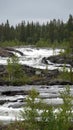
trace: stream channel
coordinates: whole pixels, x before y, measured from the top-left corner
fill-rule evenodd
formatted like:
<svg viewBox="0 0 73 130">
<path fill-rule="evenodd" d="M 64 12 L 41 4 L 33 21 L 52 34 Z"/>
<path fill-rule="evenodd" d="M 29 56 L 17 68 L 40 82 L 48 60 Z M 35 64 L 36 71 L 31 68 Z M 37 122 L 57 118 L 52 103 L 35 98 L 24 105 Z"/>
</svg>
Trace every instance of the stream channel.
<svg viewBox="0 0 73 130">
<path fill-rule="evenodd" d="M 35 88 L 39 92 L 41 99 L 42 97 L 44 101 L 48 103 L 46 104 L 51 104 L 55 105 L 62 104 L 63 102 L 61 98 L 59 98 L 60 93 L 58 92 L 63 91 L 63 90 L 65 86 L 63 85 L 55 85 L 51 86 L 41 85 L 27 85 L 23 86 L 0 86 L 0 121 L 1 121 L 5 123 L 16 120 L 21 120 L 20 111 L 21 110 L 23 110 L 22 106 L 26 104 L 25 100 L 27 95 L 28 95 L 28 91 L 32 89 L 33 88 Z M 24 54 L 23 55 L 22 57 L 19 53 L 12 52 L 19 57 L 19 59 L 20 63 L 25 65 L 32 66 L 34 68 L 46 69 L 46 64 L 42 63 L 42 58 L 47 57 L 54 55 L 58 55 L 60 51 L 65 51 L 63 50 L 58 49 L 54 50 L 45 48 L 46 49 L 40 49 L 42 48 L 37 49 L 37 48 L 26 47 L 22 48 L 24 47 L 20 48 L 15 48 L 15 49 L 20 51 Z M 50 70 L 58 69 L 62 71 L 63 68 L 62 65 L 58 64 L 50 63 L 52 62 L 48 61 L 47 60 L 48 64 L 47 68 Z M 9 58 L 1 57 L 0 58 L 0 64 L 6 65 L 7 63 L 7 59 Z M 70 86 L 71 92 L 72 95 L 73 93 L 73 85 Z M 70 65 L 66 65 L 69 67 L 67 67 L 68 71 L 70 69 Z M 13 94 L 12 96 L 10 93 L 11 91 Z"/>
</svg>

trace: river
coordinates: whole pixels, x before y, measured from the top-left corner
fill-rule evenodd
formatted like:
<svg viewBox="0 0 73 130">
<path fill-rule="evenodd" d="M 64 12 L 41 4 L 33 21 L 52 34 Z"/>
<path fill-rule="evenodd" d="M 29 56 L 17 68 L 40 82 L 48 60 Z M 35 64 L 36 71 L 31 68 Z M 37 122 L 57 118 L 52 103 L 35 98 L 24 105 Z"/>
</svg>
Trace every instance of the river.
<svg viewBox="0 0 73 130">
<path fill-rule="evenodd" d="M 38 85 L 33 86 L 32 85 L 28 85 L 24 86 L 18 86 L 20 87 L 16 86 L 17 87 L 13 86 L 0 86 L 0 105 L 1 103 L 0 108 L 0 121 L 2 121 L 6 123 L 7 122 L 13 121 L 16 120 L 21 120 L 20 114 L 20 110 L 24 109 L 21 107 L 26 103 L 22 101 L 26 98 L 27 94 L 27 92 L 33 88 L 34 88 L 39 91 L 40 97 L 43 98 L 46 103 L 50 104 L 59 105 L 57 104 L 62 104 L 62 102 L 63 102 L 61 98 L 59 98 L 59 92 L 63 90 L 65 86 L 59 85 L 60 86 L 56 85 L 52 86 L 40 85 L 36 86 Z M 42 63 L 42 58 L 47 57 L 54 55 L 55 55 L 59 54 L 61 50 L 59 49 L 54 50 L 50 49 L 40 49 L 42 48 L 37 49 L 37 48 L 26 47 L 22 48 L 24 47 L 20 48 L 14 48 L 22 52 L 23 54 L 23 56 L 22 56 L 18 53 L 12 52 L 14 53 L 19 57 L 19 61 L 22 65 L 23 64 L 34 67 L 35 68 L 46 69 L 46 64 Z M 48 60 L 48 64 L 47 68 L 50 70 L 57 69 L 62 70 L 62 66 L 61 68 L 59 64 L 54 64 L 49 61 Z M 0 64 L 5 64 L 3 65 L 7 64 L 7 59 L 9 58 L 4 58 L 0 57 Z M 11 90 L 11 92 L 16 91 L 17 93 L 18 94 L 10 95 L 6 95 L 5 91 L 6 92 L 10 92 Z M 73 86 L 70 86 L 71 92 L 73 95 Z M 26 94 L 21 94 L 20 91 L 25 91 L 26 93 Z M 67 69 L 69 69 L 70 65 L 69 64 Z"/>
</svg>

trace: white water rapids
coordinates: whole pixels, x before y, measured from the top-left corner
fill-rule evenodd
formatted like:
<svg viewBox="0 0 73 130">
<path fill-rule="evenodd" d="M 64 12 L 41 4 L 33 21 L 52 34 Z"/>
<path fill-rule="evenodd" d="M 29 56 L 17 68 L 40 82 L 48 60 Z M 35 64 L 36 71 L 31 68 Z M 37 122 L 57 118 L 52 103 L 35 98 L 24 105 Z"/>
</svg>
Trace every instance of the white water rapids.
<svg viewBox="0 0 73 130">
<path fill-rule="evenodd" d="M 36 89 L 40 92 L 40 96 L 49 104 L 55 104 L 53 105 L 61 104 L 63 99 L 59 98 L 59 91 L 62 91 L 64 86 L 56 86 L 58 85 L 52 86 L 45 86 L 41 85 L 39 86 L 22 86 L 18 87 L 10 86 L 9 87 L 5 86 L 0 86 L 0 101 L 6 101 L 1 105 L 0 106 L 0 121 L 7 122 L 15 120 L 21 120 L 20 114 L 19 114 L 22 109 L 21 105 L 23 105 L 21 101 L 26 98 L 27 95 L 18 95 L 10 96 L 2 95 L 2 91 L 3 92 L 11 90 L 22 90 L 26 91 L 30 90 L 34 87 Z M 59 54 L 60 50 L 61 49 L 57 49 L 53 51 L 52 49 L 39 49 L 27 47 L 23 48 L 14 48 L 22 52 L 25 55 L 21 56 L 19 53 L 15 53 L 19 58 L 20 63 L 23 64 L 34 67 L 35 68 L 45 69 L 46 67 L 46 65 L 45 64 L 41 62 L 42 58 L 47 57 L 54 55 L 55 55 Z M 61 70 L 63 69 L 57 64 L 54 64 L 49 61 L 47 62 L 49 63 L 47 67 L 50 70 L 57 69 L 57 68 Z M 0 64 L 7 64 L 7 59 L 9 58 L 4 58 L 0 57 Z M 71 86 L 71 92 L 73 95 L 73 86 Z M 68 68 L 69 70 L 70 65 L 67 66 L 69 66 Z"/>
<path fill-rule="evenodd" d="M 51 70 L 56 69 L 58 69 L 62 71 L 63 69 L 64 68 L 60 66 L 64 66 L 64 64 L 56 64 L 49 62 L 51 61 L 47 61 L 48 63 L 48 65 L 46 65 L 40 61 L 42 61 L 42 58 L 46 57 L 46 58 L 53 55 L 58 55 L 60 52 L 61 50 L 61 52 L 65 50 L 57 49 L 54 50 L 50 49 L 44 49 L 38 48 L 40 49 L 34 48 L 26 47 L 24 48 L 14 48 L 17 50 L 22 52 L 23 54 L 23 56 L 22 56 L 18 53 L 17 52 L 13 52 L 17 57 L 18 55 L 21 64 L 23 64 L 34 67 L 35 68 L 46 69 L 47 66 L 47 69 Z M 0 57 L 0 64 L 7 64 L 7 60 L 8 58 L 3 57 L 5 58 Z M 68 72 L 70 70 L 70 66 L 68 63 L 67 68 Z"/>
</svg>

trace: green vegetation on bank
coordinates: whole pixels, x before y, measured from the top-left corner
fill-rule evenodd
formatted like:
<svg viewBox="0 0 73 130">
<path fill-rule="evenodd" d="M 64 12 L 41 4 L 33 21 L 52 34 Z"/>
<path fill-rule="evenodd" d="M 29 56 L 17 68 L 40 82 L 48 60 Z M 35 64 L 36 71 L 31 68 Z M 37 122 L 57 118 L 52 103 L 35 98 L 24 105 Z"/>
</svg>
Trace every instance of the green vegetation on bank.
<svg viewBox="0 0 73 130">
<path fill-rule="evenodd" d="M 12 41 L 5 41 L 0 43 L 0 47 L 12 47 L 19 46 L 23 46 L 27 45 L 27 43 L 18 41 L 19 40 L 14 40 Z"/>
<path fill-rule="evenodd" d="M 65 65 L 61 68 L 63 69 L 61 70 L 59 75 L 58 76 L 57 78 L 56 76 L 57 79 L 65 81 L 68 81 L 72 83 L 73 81 L 73 76 L 72 67 L 70 65 L 70 68 L 66 68 L 66 64 L 63 64 Z"/>
<path fill-rule="evenodd" d="M 28 77 L 26 73 L 25 75 L 25 70 L 24 72 L 22 66 L 19 62 L 19 58 L 15 56 L 12 57 L 7 60 L 7 65 L 6 69 L 7 73 L 7 76 L 4 77 L 4 80 L 9 82 L 10 85 L 20 85 L 27 84 L 28 82 L 28 85 L 30 81 L 31 83 L 31 79 L 29 76 Z"/>
<path fill-rule="evenodd" d="M 15 56 L 12 57 L 7 60 L 7 65 L 5 66 L 6 68 L 5 67 L 5 72 L 0 78 L 4 84 L 17 86 L 21 85 L 19 86 L 23 85 L 28 84 L 38 84 L 36 83 L 41 84 L 49 84 L 51 80 L 53 82 L 54 80 L 63 81 L 61 82 L 65 81 L 71 83 L 73 83 L 73 76 L 72 67 L 70 67 L 70 72 L 68 72 L 67 68 L 66 70 L 66 65 L 64 64 L 63 68 L 62 66 L 63 71 L 61 71 L 56 75 L 54 76 L 53 74 L 50 80 L 49 78 L 50 77 L 49 70 L 48 71 L 47 66 L 46 64 L 46 69 L 44 70 L 40 70 L 40 75 L 37 75 L 36 73 L 37 69 L 33 71 L 35 72 L 33 74 L 32 69 L 31 67 L 30 69 L 27 67 L 27 68 L 19 63 L 19 58 Z M 64 54 L 63 54 L 62 51 L 60 55 L 66 55 Z M 44 77 L 43 75 L 42 73 L 44 73 Z M 30 70 L 26 70 L 28 69 Z M 49 75 L 49 77 L 47 76 Z"/>
<path fill-rule="evenodd" d="M 18 57 L 15 56 L 7 60 L 7 69 L 9 80 L 9 81 L 17 79 L 20 79 L 22 77 L 23 79 L 23 73 L 20 63 L 19 65 L 19 61 Z"/>
<path fill-rule="evenodd" d="M 36 47 L 40 47 L 43 48 L 41 47 L 45 48 L 43 47 L 54 48 L 52 49 L 57 48 L 61 48 L 66 49 L 68 47 L 69 49 L 69 42 L 65 41 L 60 43 L 58 42 L 54 42 L 53 44 L 49 41 L 48 41 L 41 39 L 39 41 L 34 44 L 29 43 L 25 42 L 21 42 L 17 40 L 10 41 L 6 41 L 0 42 L 0 47 L 9 47 L 22 46 L 30 46 L 28 45 Z"/>
<path fill-rule="evenodd" d="M 12 57 L 7 60 L 6 72 L 6 76 L 5 74 L 2 78 L 1 76 L 2 80 L 3 80 L 7 83 L 5 84 L 12 85 L 17 86 L 15 85 L 19 86 L 27 84 L 32 84 L 34 82 L 42 80 L 43 83 L 43 78 L 35 73 L 33 75 L 32 73 L 30 77 L 29 72 L 27 74 L 25 71 L 24 66 L 19 63 L 19 58 L 15 56 Z"/>
<path fill-rule="evenodd" d="M 51 104 L 50 106 L 43 101 L 43 99 L 41 99 L 39 94 L 36 90 L 32 89 L 29 94 L 27 98 L 26 99 L 26 105 L 24 107 L 23 111 L 21 111 L 21 115 L 24 120 L 25 121 L 19 121 L 21 122 L 16 121 L 15 123 L 8 125 L 7 129 L 5 130 L 12 130 L 14 129 L 21 130 L 25 129 L 23 130 L 73 130 L 73 111 L 72 113 L 73 105 L 73 96 L 71 95 L 70 88 L 69 86 L 66 86 L 63 91 L 60 92 L 60 97 L 63 101 L 63 104 L 59 105 L 60 106 L 56 106 L 56 107 Z"/>
</svg>

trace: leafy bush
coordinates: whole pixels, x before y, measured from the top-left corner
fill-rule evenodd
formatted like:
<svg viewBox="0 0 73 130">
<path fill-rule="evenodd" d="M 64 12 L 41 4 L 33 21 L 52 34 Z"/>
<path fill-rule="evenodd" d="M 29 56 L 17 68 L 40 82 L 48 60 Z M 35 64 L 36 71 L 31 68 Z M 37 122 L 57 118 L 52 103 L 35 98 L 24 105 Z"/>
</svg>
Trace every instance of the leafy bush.
<svg viewBox="0 0 73 130">
<path fill-rule="evenodd" d="M 57 108 L 56 106 L 56 108 L 52 106 L 50 106 L 46 107 L 46 104 L 42 101 L 41 100 L 40 98 L 39 100 L 39 95 L 38 92 L 37 92 L 34 90 L 32 90 L 26 100 L 26 107 L 24 107 L 24 109 L 21 113 L 24 120 L 24 127 L 28 130 L 67 130 L 69 129 L 71 125 L 71 121 L 73 120 L 73 116 L 72 109 L 73 105 L 72 104 L 73 98 L 70 92 L 70 87 L 68 86 L 66 86 L 65 90 L 60 93 L 60 97 L 62 98 L 63 102 L 63 104 Z M 57 109 L 58 109 L 59 112 L 55 113 L 54 110 Z M 41 106 L 43 105 L 44 107 Z M 38 100 L 36 100 L 37 98 Z"/>
<path fill-rule="evenodd" d="M 73 82 L 73 76 L 72 67 L 70 67 L 70 71 L 69 72 L 66 68 L 66 65 L 64 63 L 63 70 L 58 77 L 60 79 L 61 79 Z"/>
<path fill-rule="evenodd" d="M 57 119 L 58 123 L 57 121 L 58 130 L 68 130 L 71 124 L 71 122 L 73 119 L 73 115 L 72 111 L 73 107 L 72 108 L 73 104 L 72 106 L 73 97 L 70 92 L 70 87 L 68 86 L 66 86 L 65 90 L 62 92 L 60 92 L 60 96 L 63 100 L 63 103 L 60 107 L 59 112 L 57 116 Z"/>
<path fill-rule="evenodd" d="M 26 123 L 27 127 L 27 129 L 30 130 L 37 130 L 37 126 L 38 127 L 36 118 L 39 116 L 36 108 L 37 106 L 36 102 L 35 101 L 38 96 L 38 92 L 33 89 L 30 93 L 26 100 L 27 104 L 26 105 L 26 109 L 24 106 L 24 111 L 21 112 L 21 114 L 24 120 L 27 124 Z M 26 126 L 25 126 L 25 127 L 26 127 Z"/>
<path fill-rule="evenodd" d="M 26 99 L 26 107 L 25 105 L 23 111 L 21 111 L 21 115 L 24 120 L 22 122 L 16 121 L 14 122 L 16 123 L 12 123 L 4 128 L 4 130 L 14 130 L 12 129 L 17 130 L 73 130 L 73 115 L 72 111 L 73 107 L 73 96 L 71 95 L 70 88 L 69 86 L 66 86 L 64 90 L 61 92 L 60 93 L 60 99 L 61 97 L 63 101 L 63 105 L 62 103 L 61 105 L 57 107 L 57 106 L 55 107 L 51 105 L 49 106 L 42 100 L 41 99 L 38 92 L 36 90 L 32 89 Z M 59 112 L 55 112 L 56 108 L 58 111 Z"/>
<path fill-rule="evenodd" d="M 7 60 L 7 70 L 9 77 L 9 81 L 13 81 L 21 78 L 22 76 L 23 78 L 23 73 L 21 65 L 20 66 L 18 57 L 14 56 L 15 57 L 11 57 L 11 58 Z"/>
<path fill-rule="evenodd" d="M 39 40 L 36 44 L 36 47 L 49 47 L 49 46 L 48 42 L 43 40 Z"/>
</svg>

